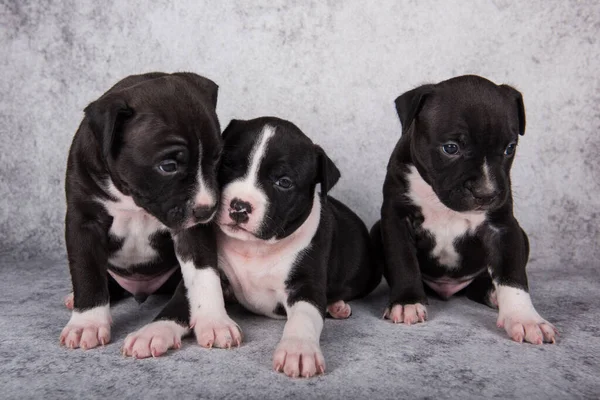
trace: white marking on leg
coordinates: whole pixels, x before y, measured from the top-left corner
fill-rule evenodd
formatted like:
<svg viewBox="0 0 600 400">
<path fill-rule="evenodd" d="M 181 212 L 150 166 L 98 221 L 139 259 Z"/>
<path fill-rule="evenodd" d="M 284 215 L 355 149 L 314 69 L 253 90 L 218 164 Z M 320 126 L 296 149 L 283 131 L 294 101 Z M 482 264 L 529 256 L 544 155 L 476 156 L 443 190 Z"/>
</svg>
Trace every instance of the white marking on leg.
<svg viewBox="0 0 600 400">
<path fill-rule="evenodd" d="M 111 320 L 109 304 L 100 306 L 84 311 L 73 311 L 70 319 L 60 335 L 60 343 L 70 348 L 75 348 L 90 349 L 98 346 L 107 344 L 110 340 L 110 328 Z"/>
<path fill-rule="evenodd" d="M 497 323 L 499 327 L 503 327 L 511 338 L 518 342 L 526 341 L 535 344 L 540 344 L 544 342 L 550 342 L 554 343 L 555 339 L 556 329 L 548 322 L 541 317 L 535 309 L 532 303 L 530 295 L 522 289 L 495 283 L 496 289 L 496 296 L 499 310 L 499 314 Z"/>
<path fill-rule="evenodd" d="M 320 337 L 323 326 L 323 319 L 321 314 L 313 304 L 304 301 L 300 301 L 287 308 L 288 320 L 284 328 L 282 338 L 275 351 L 273 358 L 273 368 L 277 371 L 283 371 L 287 376 L 294 377 L 302 376 L 309 377 L 325 371 L 325 362 L 319 344 Z"/>
<path fill-rule="evenodd" d="M 216 270 L 208 267 L 197 269 L 192 261 L 180 261 L 184 283 L 187 290 L 187 295 L 190 306 L 190 326 L 194 328 L 199 344 L 205 347 L 216 347 L 229 348 L 235 345 L 239 346 L 243 338 L 239 327 L 227 314 L 225 307 L 220 278 Z"/>
<path fill-rule="evenodd" d="M 223 226 L 232 222 L 229 216 L 229 209 L 231 201 L 236 198 L 249 203 L 252 208 L 252 212 L 248 214 L 249 220 L 244 225 L 244 229 L 250 232 L 255 233 L 259 231 L 261 227 L 269 205 L 267 196 L 257 185 L 260 166 L 265 156 L 268 146 L 269 140 L 275 135 L 276 131 L 274 127 L 268 125 L 264 127 L 249 156 L 249 166 L 245 175 L 241 178 L 231 182 L 223 188 L 221 201 L 222 205 L 218 218 L 218 223 Z M 235 230 L 229 229 L 228 235 L 244 240 L 253 236 L 249 233 L 241 230 Z"/>
</svg>

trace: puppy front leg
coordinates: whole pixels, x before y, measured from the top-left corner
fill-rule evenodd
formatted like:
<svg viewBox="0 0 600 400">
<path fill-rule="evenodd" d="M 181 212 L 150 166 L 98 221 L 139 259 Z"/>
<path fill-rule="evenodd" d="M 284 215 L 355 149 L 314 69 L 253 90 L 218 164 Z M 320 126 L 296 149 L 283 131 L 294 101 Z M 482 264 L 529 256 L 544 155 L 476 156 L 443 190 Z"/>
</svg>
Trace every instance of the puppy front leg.
<svg viewBox="0 0 600 400">
<path fill-rule="evenodd" d="M 88 349 L 107 344 L 110 340 L 110 329 L 111 319 L 109 307 L 109 296 L 107 280 L 107 267 L 108 257 L 105 249 L 106 244 L 102 234 L 102 228 L 99 223 L 85 220 L 79 213 L 68 210 L 66 218 L 66 240 L 68 257 L 73 289 L 73 306 L 71 318 L 62 331 L 60 337 L 60 344 L 72 349 L 77 348 Z"/>
<path fill-rule="evenodd" d="M 503 328 L 512 339 L 518 342 L 525 341 L 534 344 L 555 343 L 557 331 L 555 327 L 540 316 L 533 306 L 528 290 L 526 271 L 529 249 L 527 236 L 515 221 L 513 225 L 500 229 L 496 236 L 495 245 L 491 252 L 491 261 L 490 272 L 496 291 L 496 296 L 499 312 L 497 323 L 498 327 Z"/>
<path fill-rule="evenodd" d="M 241 345 L 242 335 L 240 328 L 228 315 L 226 311 L 220 276 L 217 267 L 217 258 L 216 243 L 211 227 L 199 225 L 178 233 L 174 236 L 177 256 L 180 263 L 190 309 L 190 325 L 194 330 L 198 342 L 201 346 L 209 348 L 215 347 L 224 348 Z"/>
<path fill-rule="evenodd" d="M 396 323 L 403 323 L 410 325 L 427 320 L 426 304 L 428 303 L 424 289 L 416 252 L 416 245 L 410 231 L 411 227 L 407 218 L 401 218 L 395 208 L 388 205 L 389 209 L 383 208 L 382 216 L 389 216 L 381 221 L 381 239 L 383 244 L 384 260 L 384 275 L 391 289 L 389 305 L 383 316 Z"/>
<path fill-rule="evenodd" d="M 273 367 L 276 371 L 285 373 L 288 377 L 309 377 L 325 372 L 325 362 L 319 344 L 323 323 L 325 304 L 318 308 L 311 302 L 303 300 L 291 303 L 287 308 L 287 318 L 282 337 L 275 351 L 273 358 Z"/>
</svg>

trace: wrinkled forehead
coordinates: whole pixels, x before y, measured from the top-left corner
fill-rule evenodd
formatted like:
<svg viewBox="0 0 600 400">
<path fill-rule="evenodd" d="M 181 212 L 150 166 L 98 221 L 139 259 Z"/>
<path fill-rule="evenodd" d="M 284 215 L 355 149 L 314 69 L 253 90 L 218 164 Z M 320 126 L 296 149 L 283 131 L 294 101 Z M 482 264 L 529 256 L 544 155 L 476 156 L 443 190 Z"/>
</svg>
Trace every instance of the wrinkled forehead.
<svg viewBox="0 0 600 400">
<path fill-rule="evenodd" d="M 423 131 L 428 133 L 432 141 L 439 140 L 457 140 L 477 142 L 486 145 L 495 145 L 498 141 L 503 142 L 507 140 L 516 140 L 518 133 L 518 117 L 516 107 L 509 102 L 507 98 L 500 93 L 491 91 L 475 92 L 471 94 L 467 91 L 463 93 L 456 93 L 456 91 L 441 91 L 428 98 L 421 112 L 419 123 L 424 127 Z"/>
<path fill-rule="evenodd" d="M 277 170 L 281 174 L 285 174 L 290 175 L 296 178 L 301 178 L 305 176 L 308 170 L 312 168 L 315 164 L 315 158 L 313 146 L 305 142 L 283 132 L 278 132 L 269 140 L 264 157 L 261 164 L 261 171 L 265 171 Z"/>
</svg>

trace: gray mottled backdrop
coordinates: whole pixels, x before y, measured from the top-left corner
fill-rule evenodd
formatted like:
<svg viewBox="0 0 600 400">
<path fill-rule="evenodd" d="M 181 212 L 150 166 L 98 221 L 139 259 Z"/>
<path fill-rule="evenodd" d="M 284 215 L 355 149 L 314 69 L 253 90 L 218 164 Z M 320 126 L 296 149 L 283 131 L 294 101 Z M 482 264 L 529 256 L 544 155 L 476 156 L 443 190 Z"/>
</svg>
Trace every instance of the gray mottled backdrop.
<svg viewBox="0 0 600 400">
<path fill-rule="evenodd" d="M 353 207 L 370 226 L 378 216 L 386 162 L 401 130 L 392 104 L 396 96 L 417 85 L 467 73 L 481 74 L 496 82 L 513 84 L 524 93 L 528 120 L 527 134 L 522 139 L 513 173 L 517 213 L 532 242 L 533 268 L 549 266 L 565 268 L 581 263 L 598 264 L 600 185 L 600 8 L 598 1 L 412 1 L 265 1 L 261 2 L 165 1 L 145 2 L 135 1 L 0 1 L 0 256 L 18 259 L 42 256 L 63 257 L 64 176 L 68 145 L 82 117 L 82 108 L 125 75 L 155 70 L 201 72 L 221 85 L 218 110 L 223 127 L 232 118 L 249 118 L 271 114 L 292 120 L 330 153 L 344 175 L 333 193 Z"/>
</svg>

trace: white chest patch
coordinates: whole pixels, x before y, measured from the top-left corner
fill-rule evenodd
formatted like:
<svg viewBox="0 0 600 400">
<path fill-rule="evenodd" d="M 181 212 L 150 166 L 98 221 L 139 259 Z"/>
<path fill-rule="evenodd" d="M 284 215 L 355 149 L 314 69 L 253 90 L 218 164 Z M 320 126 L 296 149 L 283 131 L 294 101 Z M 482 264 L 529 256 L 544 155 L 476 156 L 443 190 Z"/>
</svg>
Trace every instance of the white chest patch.
<svg viewBox="0 0 600 400">
<path fill-rule="evenodd" d="M 455 248 L 454 244 L 456 239 L 468 233 L 472 233 L 486 220 L 486 214 L 479 212 L 457 212 L 445 206 L 439 199 L 429 184 L 425 182 L 415 167 L 411 165 L 410 172 L 407 177 L 409 184 L 409 191 L 408 195 L 414 205 L 420 207 L 424 219 L 422 227 L 430 233 L 436 242 L 431 254 L 441 264 L 451 269 L 460 267 L 460 257 Z"/>
<path fill-rule="evenodd" d="M 163 224 L 154 217 L 135 204 L 132 198 L 123 194 L 116 188 L 112 182 L 109 182 L 108 191 L 118 201 L 100 201 L 110 215 L 114 218 L 109 232 L 112 236 L 124 240 L 121 249 L 110 256 L 109 261 L 112 265 L 122 268 L 127 268 L 133 265 L 147 263 L 155 259 L 158 255 L 155 249 L 150 245 L 150 237 L 158 231 L 168 229 Z"/>
<path fill-rule="evenodd" d="M 239 302 L 248 309 L 253 312 L 275 318 L 285 318 L 281 315 L 275 314 L 274 310 L 281 303 L 288 312 L 286 282 L 289 277 L 290 272 L 299 255 L 308 248 L 319 226 L 321 209 L 320 199 L 316 192 L 312 209 L 308 218 L 293 234 L 279 241 L 243 240 L 226 235 L 223 231 L 219 231 L 217 235 L 219 267 L 226 275 Z"/>
</svg>

